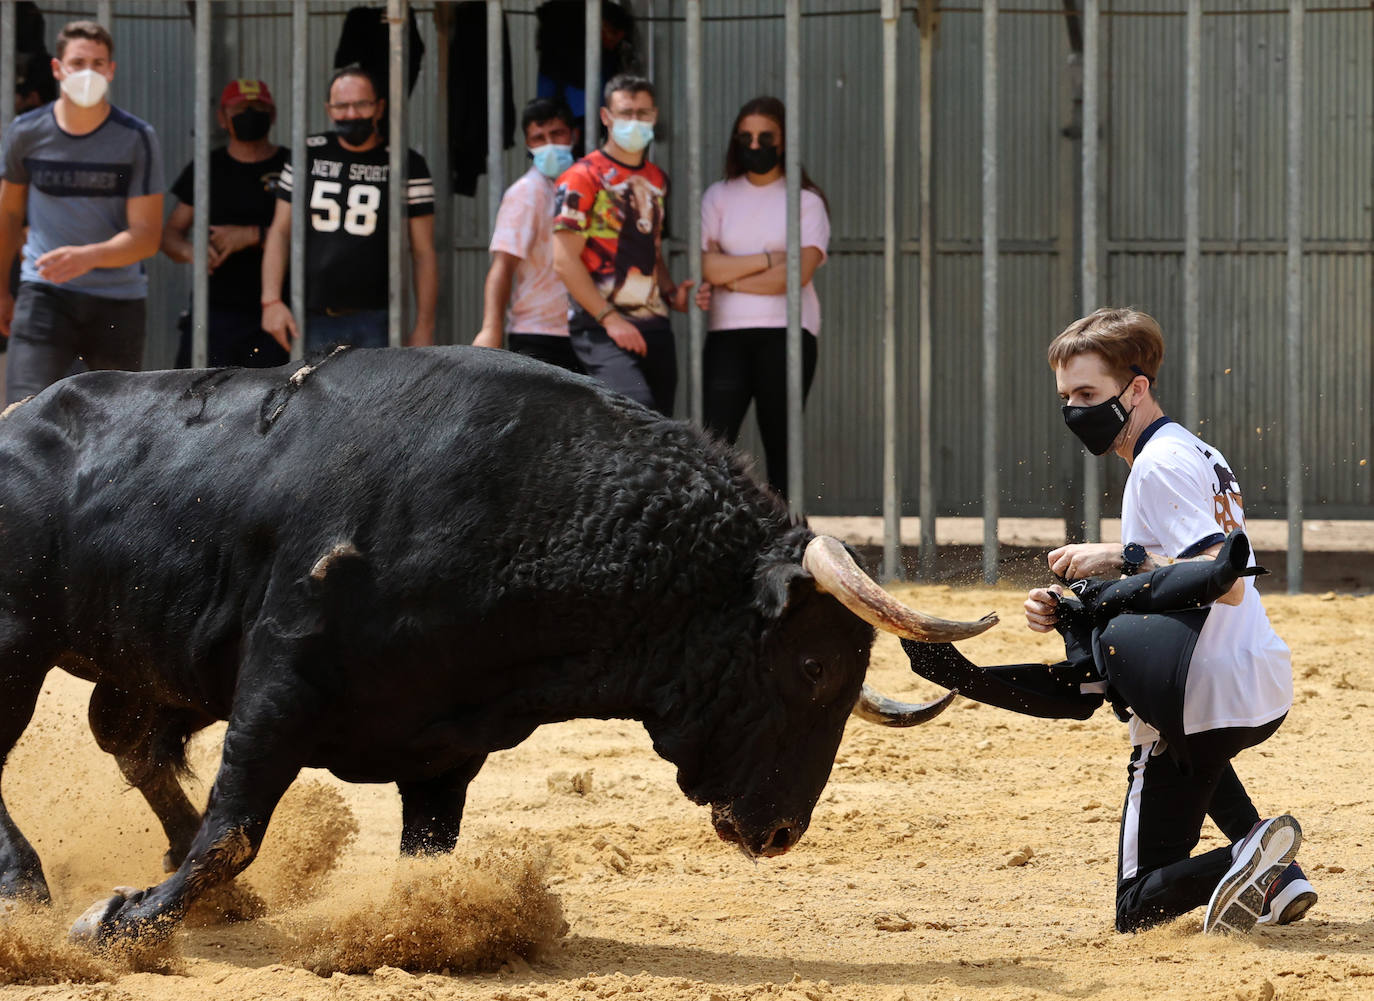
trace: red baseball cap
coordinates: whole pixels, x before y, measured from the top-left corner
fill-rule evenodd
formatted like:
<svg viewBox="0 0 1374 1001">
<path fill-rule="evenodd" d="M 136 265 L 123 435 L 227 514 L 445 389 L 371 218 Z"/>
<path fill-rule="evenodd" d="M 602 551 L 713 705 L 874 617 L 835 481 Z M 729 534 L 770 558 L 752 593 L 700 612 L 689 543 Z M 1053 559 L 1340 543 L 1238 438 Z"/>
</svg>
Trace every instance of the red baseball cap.
<svg viewBox="0 0 1374 1001">
<path fill-rule="evenodd" d="M 243 78 L 230 81 L 222 91 L 220 99 L 220 107 L 224 108 L 236 103 L 245 102 L 260 102 L 276 108 L 270 91 L 265 81 L 254 79 Z"/>
</svg>

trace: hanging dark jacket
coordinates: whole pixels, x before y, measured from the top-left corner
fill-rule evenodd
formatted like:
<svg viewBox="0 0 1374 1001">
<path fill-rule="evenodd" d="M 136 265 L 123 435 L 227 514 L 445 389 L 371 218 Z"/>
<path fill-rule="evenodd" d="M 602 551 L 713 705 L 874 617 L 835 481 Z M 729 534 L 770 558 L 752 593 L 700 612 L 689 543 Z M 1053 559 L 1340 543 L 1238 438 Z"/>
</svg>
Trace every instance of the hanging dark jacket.
<svg viewBox="0 0 1374 1001">
<path fill-rule="evenodd" d="M 390 51 L 390 33 L 385 8 L 361 6 L 349 9 L 336 47 L 333 64 L 335 68 L 357 63 L 371 76 L 378 91 L 378 97 L 384 99 L 389 95 Z M 417 25 L 414 10 L 408 10 L 408 94 L 412 92 L 418 79 L 425 47 Z"/>
<path fill-rule="evenodd" d="M 487 169 L 488 135 L 486 3 L 478 1 L 455 4 L 450 39 L 448 102 L 449 146 L 452 184 L 455 193 L 471 197 L 476 194 L 477 180 Z M 503 14 L 502 37 L 502 120 L 501 136 L 503 148 L 508 149 L 515 145 L 516 121 L 512 80 L 512 59 L 508 32 Z"/>
</svg>

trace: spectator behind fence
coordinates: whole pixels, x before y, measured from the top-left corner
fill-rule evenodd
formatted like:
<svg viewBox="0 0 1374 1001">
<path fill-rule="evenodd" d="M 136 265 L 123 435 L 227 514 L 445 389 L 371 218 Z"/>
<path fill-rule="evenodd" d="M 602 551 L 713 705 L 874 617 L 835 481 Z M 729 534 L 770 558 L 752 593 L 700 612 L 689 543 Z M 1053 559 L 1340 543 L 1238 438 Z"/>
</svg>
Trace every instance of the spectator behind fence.
<svg viewBox="0 0 1374 1001">
<path fill-rule="evenodd" d="M 573 163 L 572 149 L 579 138 L 566 104 L 538 97 L 527 105 L 522 116 L 522 127 L 532 164 L 529 170 L 505 191 L 496 219 L 490 250 L 492 261 L 485 284 L 483 324 L 473 343 L 478 346 L 501 348 L 504 340 L 510 350 L 580 373 L 584 370 L 573 350 L 568 333 L 568 294 L 553 267 L 553 221 L 556 179 Z"/>
<path fill-rule="evenodd" d="M 156 252 L 161 238 L 163 170 L 157 137 L 151 126 L 107 102 L 108 89 L 115 72 L 112 37 L 104 27 L 90 20 L 67 23 L 58 37 L 51 67 L 62 91 L 58 101 L 17 118 L 3 140 L 4 177 L 0 185 L 0 273 L 7 273 L 23 239 L 21 282 L 17 296 L 0 289 L 0 332 L 11 337 L 6 389 L 9 403 L 34 394 L 66 375 L 80 358 L 92 369 L 141 369 L 144 348 L 147 280 L 142 261 Z M 27 212 L 28 236 L 21 237 Z"/>
<path fill-rule="evenodd" d="M 17 116 L 36 109 L 57 99 L 57 82 L 53 75 L 50 56 L 46 53 L 21 53 L 16 56 L 14 112 Z"/>
<path fill-rule="evenodd" d="M 725 162 L 725 179 L 709 186 L 702 201 L 703 279 L 710 284 L 710 321 L 703 357 L 703 419 L 707 429 L 733 445 L 750 404 L 754 402 L 770 484 L 785 498 L 788 478 L 786 360 L 786 260 L 787 230 L 783 102 L 771 97 L 757 97 L 741 108 L 732 127 Z M 830 231 L 827 202 L 818 185 L 801 169 L 801 241 L 803 400 L 808 392 L 816 372 L 820 309 L 812 278 L 826 258 Z"/>
<path fill-rule="evenodd" d="M 388 343 L 388 226 L 389 148 L 378 130 L 386 109 L 370 77 L 358 66 L 347 66 L 333 73 L 326 106 L 334 125 L 332 132 L 308 137 L 306 161 L 301 173 L 307 198 L 305 289 L 308 318 L 305 346 L 308 352 L 336 342 L 361 347 L 385 347 Z M 433 344 L 437 295 L 437 264 L 434 243 L 434 187 L 425 159 L 413 149 L 407 151 L 405 199 L 416 302 L 416 318 L 407 345 Z M 286 349 L 298 334 L 298 324 L 282 298 L 291 232 L 291 205 L 296 175 L 290 162 L 282 170 L 276 207 L 263 255 L 260 324 Z"/>
<path fill-rule="evenodd" d="M 674 287 L 660 253 L 668 179 L 662 170 L 647 160 L 645 151 L 653 136 L 657 113 L 653 85 L 643 78 L 621 75 L 607 82 L 600 117 L 610 136 L 605 145 L 574 164 L 559 180 L 554 227 L 554 265 L 574 304 L 569 324 L 573 348 L 588 373 L 635 400 L 671 417 L 677 381 L 675 346 L 668 316 L 669 307 L 685 312 L 692 280 Z"/>
<path fill-rule="evenodd" d="M 212 151 L 209 166 L 210 195 L 208 319 L 208 366 L 270 367 L 289 361 L 288 352 L 261 327 L 261 292 L 262 248 L 276 206 L 275 187 L 290 152 L 267 138 L 276 116 L 274 101 L 265 81 L 239 78 L 226 85 L 221 94 L 217 121 L 230 135 L 229 145 Z M 187 164 L 170 190 L 178 200 L 163 231 L 162 250 L 169 258 L 183 263 L 192 261 L 194 251 L 191 233 L 194 217 L 194 162 Z M 176 364 L 180 369 L 191 365 L 191 313 L 185 311 L 178 322 L 180 333 Z"/>
<path fill-rule="evenodd" d="M 16 76 L 14 100 L 14 113 L 15 117 L 54 101 L 57 96 L 57 84 L 50 67 L 51 57 L 45 53 L 21 53 L 16 56 Z M 12 296 L 17 293 L 20 279 L 20 255 L 15 254 L 11 267 L 9 281 L 9 291 Z M 0 338 L 0 352 L 6 351 L 8 338 Z"/>
</svg>

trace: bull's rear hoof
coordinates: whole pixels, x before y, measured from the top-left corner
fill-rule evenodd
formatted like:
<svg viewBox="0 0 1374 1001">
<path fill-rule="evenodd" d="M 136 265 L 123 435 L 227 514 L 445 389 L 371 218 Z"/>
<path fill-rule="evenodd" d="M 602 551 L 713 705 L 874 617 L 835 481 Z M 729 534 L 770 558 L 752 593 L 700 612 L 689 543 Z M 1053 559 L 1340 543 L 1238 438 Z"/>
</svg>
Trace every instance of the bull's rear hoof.
<svg viewBox="0 0 1374 1001">
<path fill-rule="evenodd" d="M 107 921 L 137 890 L 132 887 L 116 887 L 114 895 L 90 906 L 74 923 L 69 931 L 68 941 L 95 950 L 103 945 L 101 932 Z"/>
</svg>

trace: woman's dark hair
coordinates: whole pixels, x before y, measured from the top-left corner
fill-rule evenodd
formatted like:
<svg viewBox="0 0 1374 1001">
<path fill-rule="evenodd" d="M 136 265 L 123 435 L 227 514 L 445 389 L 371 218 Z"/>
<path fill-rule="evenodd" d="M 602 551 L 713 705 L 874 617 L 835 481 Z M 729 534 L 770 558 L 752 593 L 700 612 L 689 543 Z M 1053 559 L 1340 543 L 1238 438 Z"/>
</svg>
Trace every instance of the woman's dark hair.
<svg viewBox="0 0 1374 1001">
<path fill-rule="evenodd" d="M 746 173 L 738 154 L 737 134 L 743 119 L 751 115 L 758 115 L 769 118 L 776 123 L 780 140 L 785 139 L 785 107 L 782 101 L 772 96 L 759 96 L 748 101 L 741 107 L 731 127 L 724 165 L 724 175 L 726 179 L 734 179 Z M 804 168 L 799 167 L 801 175 L 801 188 L 814 192 L 821 200 L 829 213 L 828 200 L 821 189 L 810 177 Z M 786 151 L 785 144 L 781 157 L 781 164 L 786 171 Z"/>
</svg>

